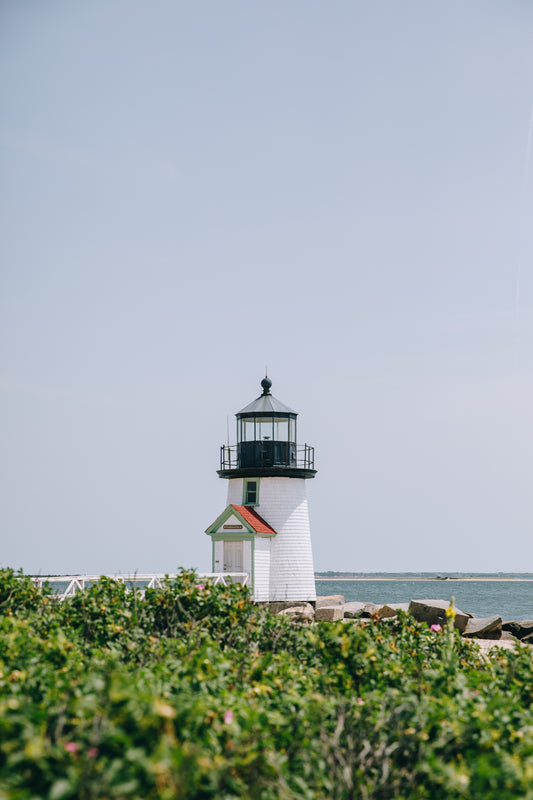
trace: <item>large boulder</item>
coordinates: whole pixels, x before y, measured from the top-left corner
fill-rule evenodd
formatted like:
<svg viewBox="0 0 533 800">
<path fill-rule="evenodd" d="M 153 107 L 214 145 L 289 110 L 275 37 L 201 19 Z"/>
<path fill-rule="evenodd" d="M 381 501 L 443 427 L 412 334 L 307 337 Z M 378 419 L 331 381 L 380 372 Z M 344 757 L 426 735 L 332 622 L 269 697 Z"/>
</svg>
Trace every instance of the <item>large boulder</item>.
<svg viewBox="0 0 533 800">
<path fill-rule="evenodd" d="M 493 616 L 486 618 L 470 618 L 468 621 L 463 633 L 463 636 L 470 638 L 489 639 L 496 640 L 501 638 L 502 628 L 502 621 L 500 616 Z"/>
<path fill-rule="evenodd" d="M 408 603 L 389 603 L 388 602 L 387 607 L 396 611 L 397 612 L 401 610 L 402 611 L 408 612 L 410 604 Z"/>
<path fill-rule="evenodd" d="M 279 601 L 259 602 L 257 606 L 267 608 L 271 613 L 275 614 L 279 614 L 279 612 L 289 608 L 295 607 L 304 606 L 308 604 L 308 600 L 293 600 L 289 601 Z"/>
<path fill-rule="evenodd" d="M 412 600 L 409 605 L 409 612 L 419 621 L 428 623 L 428 625 L 437 624 L 444 626 L 446 623 L 446 610 L 449 606 L 449 602 L 444 600 L 429 600 Z M 454 624 L 457 629 L 462 633 L 465 629 L 470 616 L 455 607 L 455 619 Z"/>
<path fill-rule="evenodd" d="M 513 651 L 520 643 L 513 636 L 513 640 L 507 640 L 471 639 L 467 641 L 475 642 L 480 649 L 482 654 L 487 654 L 493 651 L 496 652 L 503 649 Z"/>
<path fill-rule="evenodd" d="M 533 620 L 523 620 L 521 621 L 507 621 L 502 623 L 502 630 L 511 632 L 516 638 L 521 640 L 533 633 Z"/>
<path fill-rule="evenodd" d="M 365 609 L 367 604 L 363 602 L 353 601 L 344 604 L 344 617 L 349 619 L 361 617 Z"/>
<path fill-rule="evenodd" d="M 365 607 L 363 611 L 360 616 L 363 618 L 371 618 L 376 611 L 379 607 L 378 605 L 371 602 L 366 602 Z"/>
<path fill-rule="evenodd" d="M 318 609 L 322 607 L 345 606 L 345 599 L 343 595 L 330 595 L 328 596 L 318 596 L 316 599 L 316 603 L 315 608 Z"/>
<path fill-rule="evenodd" d="M 296 622 L 304 622 L 308 623 L 313 621 L 315 613 L 312 605 L 308 603 L 304 604 L 296 605 L 283 609 L 276 613 L 280 616 L 286 616 Z"/>
<path fill-rule="evenodd" d="M 373 618 L 379 620 L 396 617 L 398 609 L 396 609 L 393 605 L 389 604 L 384 604 L 386 605 L 379 606 L 372 615 Z"/>
<path fill-rule="evenodd" d="M 344 606 L 337 605 L 335 606 L 323 606 L 316 608 L 315 615 L 315 621 L 336 621 L 344 619 Z"/>
<path fill-rule="evenodd" d="M 354 607 L 354 612 L 353 610 L 352 616 L 367 619 L 371 618 L 380 606 L 371 602 L 366 602 L 362 604 L 358 603 L 357 604 L 351 603 L 345 604 L 345 615 L 349 617 L 352 606 Z M 361 605 L 364 607 L 361 609 L 355 610 L 355 606 L 359 606 Z M 346 609 L 348 609 L 350 613 L 346 614 Z"/>
<path fill-rule="evenodd" d="M 392 603 L 381 605 L 368 602 L 367 603 L 355 601 L 346 603 L 344 607 L 344 614 L 345 618 L 365 618 L 382 619 L 396 616 L 399 610 L 409 611 L 409 604 L 405 603 Z"/>
</svg>

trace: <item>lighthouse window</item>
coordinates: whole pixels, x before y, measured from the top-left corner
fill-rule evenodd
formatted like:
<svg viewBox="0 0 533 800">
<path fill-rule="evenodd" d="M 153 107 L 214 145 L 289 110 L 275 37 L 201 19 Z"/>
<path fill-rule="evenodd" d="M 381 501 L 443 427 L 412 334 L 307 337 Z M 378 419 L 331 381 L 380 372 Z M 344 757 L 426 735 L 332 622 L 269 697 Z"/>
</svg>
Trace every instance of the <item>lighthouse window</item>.
<svg viewBox="0 0 533 800">
<path fill-rule="evenodd" d="M 272 417 L 260 417 L 256 419 L 256 440 L 272 440 L 274 432 L 274 421 Z"/>
<path fill-rule="evenodd" d="M 241 427 L 242 425 L 241 434 L 241 441 L 255 441 L 255 423 L 254 419 L 246 419 L 241 421 Z"/>
<path fill-rule="evenodd" d="M 274 431 L 275 429 L 274 437 L 276 441 L 288 441 L 289 438 L 288 433 L 288 419 L 274 419 Z"/>
<path fill-rule="evenodd" d="M 258 505 L 259 483 L 258 479 L 245 479 L 244 482 L 243 501 L 243 505 L 252 506 Z"/>
<path fill-rule="evenodd" d="M 289 441 L 294 442 L 296 442 L 296 420 L 291 418 L 289 421 L 290 430 L 289 433 Z"/>
</svg>

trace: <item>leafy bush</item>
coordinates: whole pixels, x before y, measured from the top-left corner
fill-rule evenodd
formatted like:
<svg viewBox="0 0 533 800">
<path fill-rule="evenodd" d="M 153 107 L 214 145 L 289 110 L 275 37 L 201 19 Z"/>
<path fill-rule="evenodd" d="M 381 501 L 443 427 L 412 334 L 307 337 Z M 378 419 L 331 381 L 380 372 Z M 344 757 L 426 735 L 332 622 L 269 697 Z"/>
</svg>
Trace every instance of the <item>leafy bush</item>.
<svg viewBox="0 0 533 800">
<path fill-rule="evenodd" d="M 0 800 L 60 800 L 229 798 L 308 800 L 485 798 L 533 798 L 533 667 L 530 647 L 482 658 L 475 644 L 461 639 L 451 627 L 438 634 L 404 614 L 395 621 L 376 624 L 328 623 L 299 627 L 254 605 L 242 587 L 203 586 L 196 574 L 186 571 L 159 590 L 133 591 L 107 578 L 59 605 L 45 592 L 37 592 L 24 576 L 0 570 L 0 701 Z"/>
<path fill-rule="evenodd" d="M 22 571 L 16 572 L 9 568 L 0 569 L 0 614 L 6 614 L 10 616 L 14 611 L 20 615 L 26 612 L 41 612 L 45 610 L 52 590 L 47 586 L 43 589 L 38 589 L 30 577 L 23 575 Z"/>
</svg>

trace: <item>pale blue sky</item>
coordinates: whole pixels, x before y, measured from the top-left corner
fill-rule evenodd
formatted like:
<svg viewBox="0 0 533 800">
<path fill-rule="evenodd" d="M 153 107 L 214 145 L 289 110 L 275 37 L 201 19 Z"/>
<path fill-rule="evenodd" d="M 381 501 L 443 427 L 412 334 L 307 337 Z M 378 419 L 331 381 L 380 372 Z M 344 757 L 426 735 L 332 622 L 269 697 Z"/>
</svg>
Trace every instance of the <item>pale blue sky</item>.
<svg viewBox="0 0 533 800">
<path fill-rule="evenodd" d="M 315 445 L 318 476 L 308 483 L 315 566 L 323 570 L 531 571 L 533 567 L 533 157 L 527 164 L 533 97 L 533 3 L 516 0 L 435 3 L 289 0 L 266 2 L 4 1 L 0 7 L 0 213 L 1 563 L 35 572 L 173 571 L 178 566 L 210 568 L 210 541 L 202 532 L 224 508 L 227 484 L 215 475 L 228 417 L 255 398 L 267 363 L 275 396 L 299 412 L 300 439 Z"/>
</svg>

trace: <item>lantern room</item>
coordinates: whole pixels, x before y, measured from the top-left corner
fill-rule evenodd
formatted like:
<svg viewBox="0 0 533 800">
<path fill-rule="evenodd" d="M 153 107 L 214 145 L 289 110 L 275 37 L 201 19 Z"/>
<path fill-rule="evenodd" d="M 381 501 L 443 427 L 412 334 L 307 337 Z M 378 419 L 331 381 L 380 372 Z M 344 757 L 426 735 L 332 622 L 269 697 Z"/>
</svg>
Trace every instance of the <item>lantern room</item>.
<svg viewBox="0 0 533 800">
<path fill-rule="evenodd" d="M 253 475 L 296 477 L 314 478 L 314 449 L 306 444 L 299 448 L 297 442 L 297 413 L 272 396 L 270 390 L 273 382 L 266 376 L 261 382 L 262 394 L 255 400 L 236 414 L 237 442 L 235 446 L 223 445 L 221 449 L 221 468 L 217 473 L 224 478 L 243 477 Z"/>
</svg>

